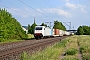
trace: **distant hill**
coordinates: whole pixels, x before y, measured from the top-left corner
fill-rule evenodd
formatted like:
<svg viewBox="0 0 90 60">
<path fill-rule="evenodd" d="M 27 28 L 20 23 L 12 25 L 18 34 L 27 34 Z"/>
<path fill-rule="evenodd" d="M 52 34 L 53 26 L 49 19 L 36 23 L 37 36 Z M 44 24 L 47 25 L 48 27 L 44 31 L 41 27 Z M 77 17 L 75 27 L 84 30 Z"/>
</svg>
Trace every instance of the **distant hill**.
<svg viewBox="0 0 90 60">
<path fill-rule="evenodd" d="M 9 12 L 6 12 L 8 11 L 4 9 L 0 9 L 0 41 L 4 40 L 13 39 L 22 39 L 27 37 L 26 33 L 24 32 L 20 23 L 14 18 L 12 16 Z"/>
</svg>

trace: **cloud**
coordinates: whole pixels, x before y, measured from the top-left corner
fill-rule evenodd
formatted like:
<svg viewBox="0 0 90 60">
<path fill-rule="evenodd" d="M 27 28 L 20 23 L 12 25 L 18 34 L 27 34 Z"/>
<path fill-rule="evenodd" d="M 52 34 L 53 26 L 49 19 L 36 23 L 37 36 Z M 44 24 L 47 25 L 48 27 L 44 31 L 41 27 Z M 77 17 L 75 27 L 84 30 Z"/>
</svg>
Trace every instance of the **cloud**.
<svg viewBox="0 0 90 60">
<path fill-rule="evenodd" d="M 66 17 L 71 17 L 71 14 L 67 12 L 62 9 L 58 8 L 51 8 L 45 9 L 47 8 L 39 9 L 41 8 L 36 9 L 37 11 L 34 10 L 29 8 L 6 8 L 8 12 L 9 12 L 14 16 L 22 17 L 23 18 L 33 17 L 37 16 L 35 17 L 40 17 L 44 15 L 49 16 L 56 15 Z"/>
<path fill-rule="evenodd" d="M 69 0 L 64 0 L 65 2 L 69 2 Z"/>
<path fill-rule="evenodd" d="M 33 10 L 31 10 L 27 8 L 21 8 L 23 9 L 19 8 L 6 8 L 8 12 L 9 12 L 14 16 L 18 16 L 23 18 L 34 17 L 35 15 L 34 13 L 33 15 Z"/>
<path fill-rule="evenodd" d="M 74 9 L 75 11 L 75 9 L 84 13 L 87 13 L 86 9 L 85 11 L 86 7 L 85 5 L 77 4 L 66 3 L 65 6 L 66 7 L 70 9 Z"/>
<path fill-rule="evenodd" d="M 43 13 L 43 10 L 42 10 L 38 8 L 39 9 L 36 9 L 38 12 Z"/>
<path fill-rule="evenodd" d="M 68 12 L 63 11 L 65 10 L 58 9 L 56 10 L 59 15 L 63 15 L 68 17 L 72 17 L 71 16 Z"/>
<path fill-rule="evenodd" d="M 87 13 L 86 9 L 85 11 L 84 9 L 85 8 L 81 8 L 81 11 Z"/>
<path fill-rule="evenodd" d="M 74 4 L 66 3 L 65 6 L 69 8 L 74 9 L 79 8 Z"/>
<path fill-rule="evenodd" d="M 25 18 L 28 17 L 28 14 L 22 11 L 21 9 L 17 8 L 11 8 L 6 10 L 9 11 L 11 13 L 13 14 L 11 15 L 15 15 L 20 16 Z"/>
<path fill-rule="evenodd" d="M 44 14 L 54 14 L 61 15 L 67 17 L 71 17 L 71 15 L 67 12 L 61 9 L 57 8 L 50 8 L 48 9 L 36 9 L 39 11 L 43 13 Z"/>
<path fill-rule="evenodd" d="M 87 13 L 87 11 L 85 9 L 89 8 L 84 5 L 81 5 L 79 4 L 77 5 L 80 10 L 85 13 Z"/>
</svg>

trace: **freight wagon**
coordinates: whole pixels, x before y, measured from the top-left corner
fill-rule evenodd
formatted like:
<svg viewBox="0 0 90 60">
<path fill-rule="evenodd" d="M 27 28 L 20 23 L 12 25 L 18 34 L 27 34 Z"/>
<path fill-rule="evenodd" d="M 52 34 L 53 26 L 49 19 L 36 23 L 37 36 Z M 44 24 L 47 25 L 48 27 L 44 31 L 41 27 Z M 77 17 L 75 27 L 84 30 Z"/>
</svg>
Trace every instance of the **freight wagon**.
<svg viewBox="0 0 90 60">
<path fill-rule="evenodd" d="M 53 29 L 53 36 L 63 36 L 64 35 L 64 31 L 62 30 L 57 29 Z"/>
</svg>

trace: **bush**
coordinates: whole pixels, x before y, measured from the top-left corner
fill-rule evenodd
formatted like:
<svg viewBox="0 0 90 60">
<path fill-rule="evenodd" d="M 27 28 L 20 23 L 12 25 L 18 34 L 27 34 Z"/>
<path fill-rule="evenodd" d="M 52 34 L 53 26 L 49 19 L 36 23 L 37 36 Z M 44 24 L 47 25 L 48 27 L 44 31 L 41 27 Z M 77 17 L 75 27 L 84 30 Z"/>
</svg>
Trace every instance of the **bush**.
<svg viewBox="0 0 90 60">
<path fill-rule="evenodd" d="M 66 53 L 68 55 L 75 55 L 77 53 L 77 49 L 71 48 L 67 50 Z"/>
</svg>

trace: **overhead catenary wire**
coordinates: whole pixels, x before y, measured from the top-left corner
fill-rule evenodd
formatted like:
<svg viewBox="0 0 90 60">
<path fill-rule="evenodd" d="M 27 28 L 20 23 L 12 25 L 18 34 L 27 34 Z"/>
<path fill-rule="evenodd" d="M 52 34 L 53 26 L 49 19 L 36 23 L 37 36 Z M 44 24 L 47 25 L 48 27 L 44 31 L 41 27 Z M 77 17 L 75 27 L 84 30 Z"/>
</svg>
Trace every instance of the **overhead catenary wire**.
<svg viewBox="0 0 90 60">
<path fill-rule="evenodd" d="M 53 6 L 52 5 L 49 0 L 48 1 L 53 9 L 54 10 Z M 58 19 L 59 17 L 55 15 Z"/>
<path fill-rule="evenodd" d="M 10 10 L 15 11 L 21 14 L 28 15 L 16 9 L 13 9 L 4 5 L 2 5 L 0 4 L 2 6 Z M 39 12 L 41 15 L 42 13 L 37 10 L 35 11 Z M 48 17 L 50 16 L 47 16 L 43 14 L 44 16 Z M 29 4 L 28 6 L 30 7 Z M 24 2 L 23 1 L 23 3 L 24 3 Z M 34 9 L 34 8 L 33 7 L 33 9 Z M 52 20 L 53 20 L 53 19 L 52 18 Z"/>
<path fill-rule="evenodd" d="M 21 0 L 17 0 L 19 1 L 25 5 L 31 8 L 41 14 L 49 18 L 50 18 L 50 17 L 39 11 L 34 8 Z M 52 18 L 51 17 L 51 19 L 52 19 Z"/>
<path fill-rule="evenodd" d="M 49 7 L 51 8 L 51 7 L 46 0 L 44 0 Z"/>
<path fill-rule="evenodd" d="M 0 4 L 0 5 L 13 11 L 15 11 L 21 14 L 27 15 L 27 14 L 15 9 L 13 9 L 4 5 Z"/>
<path fill-rule="evenodd" d="M 31 0 L 35 5 L 36 3 L 36 6 L 40 6 L 38 4 Z M 45 12 L 44 8 L 43 10 L 42 8 L 43 12 Z"/>
<path fill-rule="evenodd" d="M 52 8 L 52 12 L 53 11 L 55 10 L 49 0 L 48 1 L 49 2 L 47 3 L 48 2 L 45 0 L 43 1 L 45 1 L 50 8 Z M 58 19 L 59 19 L 59 17 L 55 15 Z M 61 22 L 63 23 L 62 20 Z M 49 3 L 49 6 L 48 4 L 48 3 Z"/>
<path fill-rule="evenodd" d="M 40 7 L 38 4 L 31 0 L 35 5 Z M 50 24 L 50 28 L 51 26 L 51 24 L 52 22 L 45 22 L 48 26 L 48 23 Z M 48 4 L 49 8 L 50 6 L 47 1 L 44 1 Z M 43 12 L 46 12 L 44 11 L 46 10 L 42 9 Z"/>
<path fill-rule="evenodd" d="M 31 6 L 21 0 L 17 0 L 19 1 L 25 5 L 31 8 L 41 14 L 45 16 L 50 18 L 50 17 L 37 10 Z M 48 3 L 46 2 L 48 1 L 43 0 L 48 4 L 49 8 L 50 7 Z M 54 9 L 53 8 L 53 10 L 54 10 Z M 52 18 L 52 20 L 53 20 L 53 19 Z"/>
<path fill-rule="evenodd" d="M 45 0 L 44 0 L 48 6 L 48 7 L 52 8 L 52 11 L 53 9 L 50 5 L 50 1 L 49 3 Z M 50 25 L 50 29 L 51 27 L 51 23 L 53 22 L 46 22 L 44 23 L 49 23 Z"/>
<path fill-rule="evenodd" d="M 48 6 L 48 7 L 52 8 L 52 11 L 56 11 L 55 10 L 49 0 L 45 1 L 47 0 L 44 0 Z M 53 15 L 57 17 L 57 19 L 61 20 L 60 19 L 56 14 L 55 14 Z M 48 2 L 47 3 L 47 1 L 48 1 Z"/>
<path fill-rule="evenodd" d="M 40 12 L 34 8 L 24 2 L 20 0 L 17 0 L 29 7 L 43 15 L 51 19 L 52 21 L 53 19 L 46 15 Z M 51 23 L 49 24 L 51 25 Z M 52 26 L 50 26 L 50 27 L 51 27 Z"/>
<path fill-rule="evenodd" d="M 50 9 L 52 10 L 54 9 L 50 6 L 50 2 L 49 4 L 46 0 L 44 0 L 48 7 L 53 9 Z"/>
<path fill-rule="evenodd" d="M 49 3 L 51 7 L 52 7 L 52 6 L 49 0 L 48 1 Z"/>
<path fill-rule="evenodd" d="M 17 0 L 19 1 L 25 5 L 31 8 L 39 13 L 45 16 L 50 18 L 49 16 L 46 15 L 27 4 L 27 3 L 24 2 L 22 0 Z M 44 0 L 49 7 L 52 8 L 52 10 L 54 10 L 54 8 L 51 7 L 52 6 L 49 0 L 48 0 L 49 4 L 47 3 L 47 1 Z M 57 16 L 59 18 L 59 17 Z M 50 4 L 50 5 L 49 4 Z M 51 6 L 50 5 L 51 5 Z"/>
</svg>

